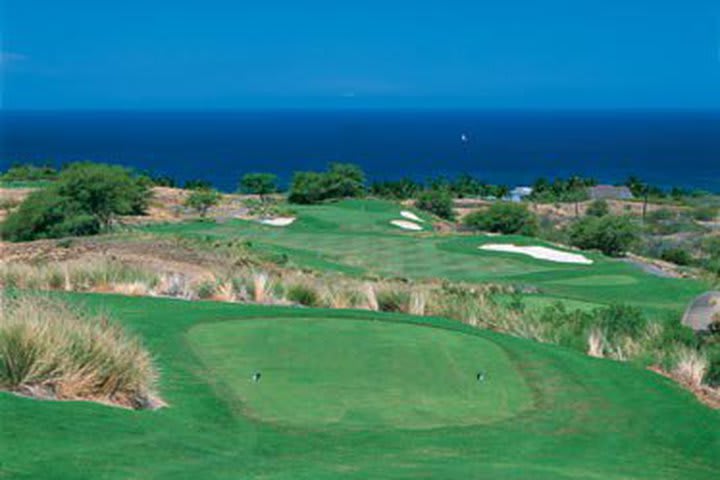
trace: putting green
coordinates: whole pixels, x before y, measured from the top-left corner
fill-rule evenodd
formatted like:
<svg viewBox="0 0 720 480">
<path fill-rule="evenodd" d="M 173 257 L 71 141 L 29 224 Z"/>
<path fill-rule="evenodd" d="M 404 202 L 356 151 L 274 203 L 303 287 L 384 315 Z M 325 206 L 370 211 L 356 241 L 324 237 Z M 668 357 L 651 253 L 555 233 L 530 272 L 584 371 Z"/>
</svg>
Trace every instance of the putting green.
<svg viewBox="0 0 720 480">
<path fill-rule="evenodd" d="M 482 338 L 445 330 L 407 325 L 357 320 L 315 319 L 263 319 L 199 325 L 190 330 L 190 342 L 210 371 L 242 401 L 248 416 L 264 421 L 311 429 L 335 425 L 343 427 L 416 429 L 483 424 L 508 418 L 532 406 L 531 393 L 525 382 L 501 348 Z M 259 370 L 262 374 L 260 382 L 252 382 L 251 374 Z M 478 381 L 476 374 L 481 371 L 486 375 L 484 381 Z"/>
</svg>

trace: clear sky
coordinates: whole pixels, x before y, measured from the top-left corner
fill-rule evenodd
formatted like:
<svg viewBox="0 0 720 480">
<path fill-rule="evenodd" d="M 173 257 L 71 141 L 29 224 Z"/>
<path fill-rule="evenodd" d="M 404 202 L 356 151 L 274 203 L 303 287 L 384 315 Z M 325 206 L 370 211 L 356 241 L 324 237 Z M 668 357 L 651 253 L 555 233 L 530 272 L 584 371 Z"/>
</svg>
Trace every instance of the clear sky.
<svg viewBox="0 0 720 480">
<path fill-rule="evenodd" d="M 0 69 L 3 107 L 16 109 L 137 108 L 398 107 L 539 108 L 720 108 L 720 0 L 420 0 L 1 0 Z"/>
</svg>

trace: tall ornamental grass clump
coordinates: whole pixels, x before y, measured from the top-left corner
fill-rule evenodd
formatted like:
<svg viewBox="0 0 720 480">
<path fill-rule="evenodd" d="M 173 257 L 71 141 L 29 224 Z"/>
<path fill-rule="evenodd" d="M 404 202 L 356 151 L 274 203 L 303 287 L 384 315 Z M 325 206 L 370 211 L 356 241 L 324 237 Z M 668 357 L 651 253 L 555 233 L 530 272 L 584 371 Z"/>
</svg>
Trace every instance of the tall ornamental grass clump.
<svg viewBox="0 0 720 480">
<path fill-rule="evenodd" d="M 64 400 L 90 400 L 133 408 L 157 408 L 163 404 L 154 394 L 158 375 L 151 355 L 138 338 L 130 335 L 120 326 L 102 315 L 92 315 L 54 299 L 38 296 L 20 296 L 4 300 L 0 312 L 0 389 L 40 398 Z"/>
</svg>

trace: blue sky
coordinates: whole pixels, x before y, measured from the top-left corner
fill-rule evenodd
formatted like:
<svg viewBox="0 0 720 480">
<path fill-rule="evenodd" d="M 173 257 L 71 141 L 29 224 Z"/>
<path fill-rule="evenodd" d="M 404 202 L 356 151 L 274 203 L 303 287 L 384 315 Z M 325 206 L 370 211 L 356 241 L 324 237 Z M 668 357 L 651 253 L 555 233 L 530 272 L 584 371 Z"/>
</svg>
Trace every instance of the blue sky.
<svg viewBox="0 0 720 480">
<path fill-rule="evenodd" d="M 720 108 L 720 0 L 575 0 L 415 1 L 395 0 L 334 1 L 312 0 L 173 0 L 2 0 L 0 68 L 3 107 L 18 109 L 92 109 L 341 107 L 590 108 Z"/>
</svg>

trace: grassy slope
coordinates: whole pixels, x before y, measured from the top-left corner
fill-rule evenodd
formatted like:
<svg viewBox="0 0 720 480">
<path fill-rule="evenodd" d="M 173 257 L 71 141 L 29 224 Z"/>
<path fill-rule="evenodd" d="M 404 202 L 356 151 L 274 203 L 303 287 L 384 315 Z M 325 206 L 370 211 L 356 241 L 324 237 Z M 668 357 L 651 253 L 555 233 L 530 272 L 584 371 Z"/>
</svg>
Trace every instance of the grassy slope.
<svg viewBox="0 0 720 480">
<path fill-rule="evenodd" d="M 250 239 L 259 248 L 287 254 L 295 263 L 313 268 L 344 271 L 351 274 L 366 273 L 417 278 L 443 278 L 455 281 L 482 282 L 507 282 L 537 286 L 548 296 L 601 304 L 620 302 L 636 305 L 653 314 L 672 313 L 679 314 L 693 297 L 705 290 L 706 286 L 698 282 L 654 277 L 627 263 L 592 254 L 595 264 L 589 267 L 547 262 L 516 254 L 482 251 L 477 248 L 484 243 L 511 242 L 519 244 L 543 244 L 537 240 L 521 237 L 454 236 L 404 232 L 391 225 L 390 220 L 400 218 L 400 207 L 389 202 L 350 200 L 334 204 L 299 208 L 299 221 L 287 228 L 264 227 L 254 223 L 237 221 L 224 224 L 192 223 L 152 227 L 155 232 L 224 239 L 240 237 Z"/>
<path fill-rule="evenodd" d="M 472 329 L 455 322 L 362 312 L 273 308 L 103 296 L 75 296 L 91 306 L 109 308 L 129 327 L 143 336 L 156 354 L 163 371 L 162 392 L 172 407 L 156 412 L 132 412 L 86 403 L 44 403 L 0 393 L 0 478 L 289 478 L 530 478 L 537 479 L 587 478 L 712 479 L 720 472 L 720 413 L 702 407 L 691 395 L 660 376 L 623 364 L 589 358 L 568 350 Z M 492 342 L 532 390 L 533 408 L 507 420 L 485 424 L 426 430 L 391 429 L 387 424 L 364 430 L 343 425 L 322 424 L 313 429 L 246 418 L 235 377 L 222 366 L 262 354 L 229 348 L 226 360 L 197 357 L 215 342 L 230 348 L 227 335 L 238 335 L 239 320 L 253 319 L 247 326 L 260 326 L 259 318 L 299 322 L 330 317 L 339 324 L 347 318 L 423 324 L 438 343 L 449 341 L 447 330 L 462 332 L 464 343 L 476 337 L 480 348 Z M 318 340 L 300 351 L 306 353 L 340 341 L 333 329 L 323 328 Z M 424 357 L 404 373 L 419 376 L 433 368 Z M 371 347 L 379 341 L 372 329 L 359 337 Z M 406 335 L 426 338 L 408 330 L 397 330 L 394 342 Z M 289 343 L 301 331 L 280 333 Z M 357 358 L 359 363 L 373 361 L 370 356 Z M 320 372 L 317 382 L 327 381 L 326 373 Z M 259 330 L 252 334 L 262 338 L 265 333 Z M 432 348 L 424 340 L 422 349 Z"/>
</svg>

